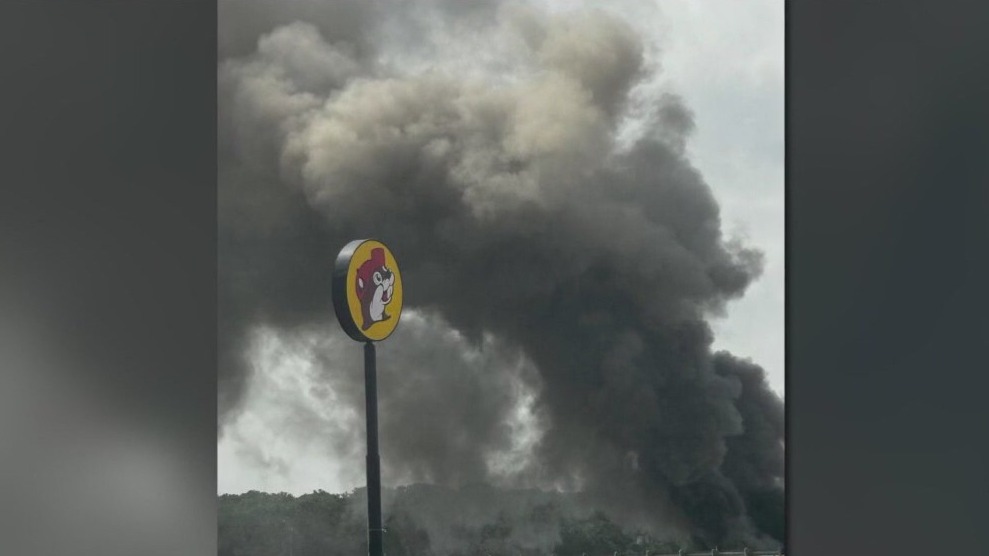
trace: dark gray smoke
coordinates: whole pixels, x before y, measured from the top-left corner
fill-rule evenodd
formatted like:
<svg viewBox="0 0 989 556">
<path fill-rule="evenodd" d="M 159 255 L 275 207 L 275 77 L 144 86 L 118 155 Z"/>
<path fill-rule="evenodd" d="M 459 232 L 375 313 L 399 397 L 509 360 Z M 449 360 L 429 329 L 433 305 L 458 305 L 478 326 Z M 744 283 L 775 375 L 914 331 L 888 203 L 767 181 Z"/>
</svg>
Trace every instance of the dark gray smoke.
<svg viewBox="0 0 989 556">
<path fill-rule="evenodd" d="M 380 389 L 385 477 L 453 484 L 482 480 L 577 489 L 599 494 L 600 504 L 627 521 L 677 526 L 703 544 L 775 544 L 782 539 L 782 401 L 769 390 L 760 367 L 711 351 L 712 333 L 705 319 L 742 294 L 760 270 L 761 254 L 722 237 L 717 201 L 685 155 L 684 144 L 693 126 L 690 111 L 672 94 L 656 98 L 651 106 L 632 106 L 629 92 L 651 72 L 642 41 L 627 24 L 603 13 L 550 16 L 526 7 L 429 3 L 414 10 L 406 4 L 332 5 L 351 22 L 292 22 L 271 4 L 221 4 L 221 27 L 231 39 L 219 67 L 220 151 L 220 427 L 237 412 L 254 363 L 246 356 L 251 331 L 262 325 L 301 338 L 326 337 L 307 351 L 326 371 L 316 379 L 333 389 L 341 406 L 363 408 L 357 345 L 343 341 L 330 317 L 330 270 L 335 253 L 351 238 L 376 237 L 391 246 L 402 268 L 409 319 L 381 349 L 381 360 L 401 361 L 400 386 Z M 507 471 L 492 463 L 495 454 L 512 451 L 511 419 L 521 392 L 529 392 L 541 435 Z M 650 116 L 649 133 L 624 144 L 617 137 L 632 111 Z M 351 450 L 361 452 L 360 436 L 342 435 Z M 260 34 L 254 50 L 244 50 L 245 37 Z"/>
</svg>

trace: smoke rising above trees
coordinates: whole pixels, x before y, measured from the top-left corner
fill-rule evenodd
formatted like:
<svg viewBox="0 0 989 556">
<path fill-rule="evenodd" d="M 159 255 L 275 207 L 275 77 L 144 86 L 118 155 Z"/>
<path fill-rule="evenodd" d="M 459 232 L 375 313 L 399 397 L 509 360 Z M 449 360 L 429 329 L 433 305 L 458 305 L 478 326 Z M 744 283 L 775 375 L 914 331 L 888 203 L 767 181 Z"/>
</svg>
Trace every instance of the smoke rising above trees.
<svg viewBox="0 0 989 556">
<path fill-rule="evenodd" d="M 387 243 L 399 259 L 405 285 L 407 315 L 391 339 L 380 347 L 382 455 L 386 477 L 453 485 L 475 482 L 582 490 L 620 520 L 678 529 L 707 543 L 759 545 L 782 540 L 783 406 L 757 365 L 714 350 L 708 318 L 742 295 L 761 269 L 760 252 L 723 237 L 717 201 L 685 151 L 693 125 L 690 110 L 672 93 L 642 100 L 632 90 L 659 68 L 647 61 L 644 42 L 625 21 L 603 12 L 550 14 L 518 4 L 456 3 L 334 3 L 327 13 L 308 1 L 293 4 L 221 2 L 221 59 L 219 65 L 219 150 L 220 430 L 238 414 L 257 364 L 250 345 L 258 329 L 277 332 L 293 356 L 311 363 L 312 396 L 342 409 L 363 407 L 357 348 L 336 329 L 328 296 L 333 257 L 352 238 L 373 237 Z M 307 414 L 287 400 L 285 422 L 346 454 L 362 454 L 361 436 L 330 426 L 332 416 Z M 529 437 L 519 441 L 519 413 L 527 414 Z M 630 139 L 622 133 L 632 118 L 644 132 Z M 333 13 L 332 22 L 313 15 Z"/>
</svg>

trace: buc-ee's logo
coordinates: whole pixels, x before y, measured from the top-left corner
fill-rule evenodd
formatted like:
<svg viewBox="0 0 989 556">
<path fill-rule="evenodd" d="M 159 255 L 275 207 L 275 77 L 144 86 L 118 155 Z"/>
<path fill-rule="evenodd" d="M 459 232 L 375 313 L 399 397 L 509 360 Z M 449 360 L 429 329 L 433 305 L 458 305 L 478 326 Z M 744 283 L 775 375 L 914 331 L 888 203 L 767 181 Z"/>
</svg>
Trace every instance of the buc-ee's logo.
<svg viewBox="0 0 989 556">
<path fill-rule="evenodd" d="M 359 265 L 357 269 L 356 292 L 361 306 L 362 330 L 367 330 L 375 323 L 389 319 L 390 315 L 385 312 L 387 306 L 394 298 L 395 273 L 389 269 L 385 261 L 384 248 L 376 247 L 371 250 L 371 257 Z"/>
<path fill-rule="evenodd" d="M 349 336 L 358 341 L 379 341 L 388 337 L 397 326 L 402 308 L 402 283 L 397 263 L 389 249 L 377 240 L 357 240 L 344 247 L 338 256 L 333 279 L 333 294 L 335 311 L 342 326 Z"/>
</svg>

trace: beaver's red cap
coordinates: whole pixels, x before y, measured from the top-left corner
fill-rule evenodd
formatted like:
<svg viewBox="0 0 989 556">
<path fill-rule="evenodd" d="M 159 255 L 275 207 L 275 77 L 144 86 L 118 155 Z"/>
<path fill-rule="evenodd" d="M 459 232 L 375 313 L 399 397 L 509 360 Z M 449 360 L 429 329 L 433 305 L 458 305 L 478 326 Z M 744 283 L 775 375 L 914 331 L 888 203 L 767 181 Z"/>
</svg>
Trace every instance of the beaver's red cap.
<svg viewBox="0 0 989 556">
<path fill-rule="evenodd" d="M 365 288 L 371 284 L 371 278 L 375 270 L 385 265 L 385 260 L 384 249 L 379 247 L 372 249 L 370 259 L 361 264 L 357 272 L 357 278 L 364 283 Z M 359 297 L 363 297 L 363 289 L 358 282 L 357 290 Z"/>
</svg>

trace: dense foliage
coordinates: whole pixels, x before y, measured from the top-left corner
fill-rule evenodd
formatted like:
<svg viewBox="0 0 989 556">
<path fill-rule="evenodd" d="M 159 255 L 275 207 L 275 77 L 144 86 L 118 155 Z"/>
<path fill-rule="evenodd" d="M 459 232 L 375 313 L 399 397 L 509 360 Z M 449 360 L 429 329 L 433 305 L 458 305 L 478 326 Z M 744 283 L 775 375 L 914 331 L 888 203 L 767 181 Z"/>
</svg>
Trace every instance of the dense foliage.
<svg viewBox="0 0 989 556">
<path fill-rule="evenodd" d="M 391 502 L 385 509 L 385 551 L 388 556 L 537 556 L 552 554 L 563 556 L 634 554 L 676 552 L 678 547 L 672 542 L 660 542 L 640 533 L 625 531 L 600 512 L 579 513 L 560 509 L 571 504 L 565 495 L 549 494 L 541 502 L 528 505 L 518 502 L 518 512 L 493 508 L 489 515 L 462 515 L 463 519 L 453 519 L 444 513 L 437 525 L 435 508 L 444 498 L 443 491 L 410 488 L 386 493 Z M 254 491 L 238 495 L 220 495 L 218 516 L 219 556 L 351 556 L 366 553 L 365 493 L 359 490 L 348 494 L 333 494 L 321 491 L 296 497 L 283 493 L 273 494 Z M 518 501 L 505 494 L 509 508 Z M 450 495 L 451 507 L 459 502 L 454 495 Z"/>
</svg>

